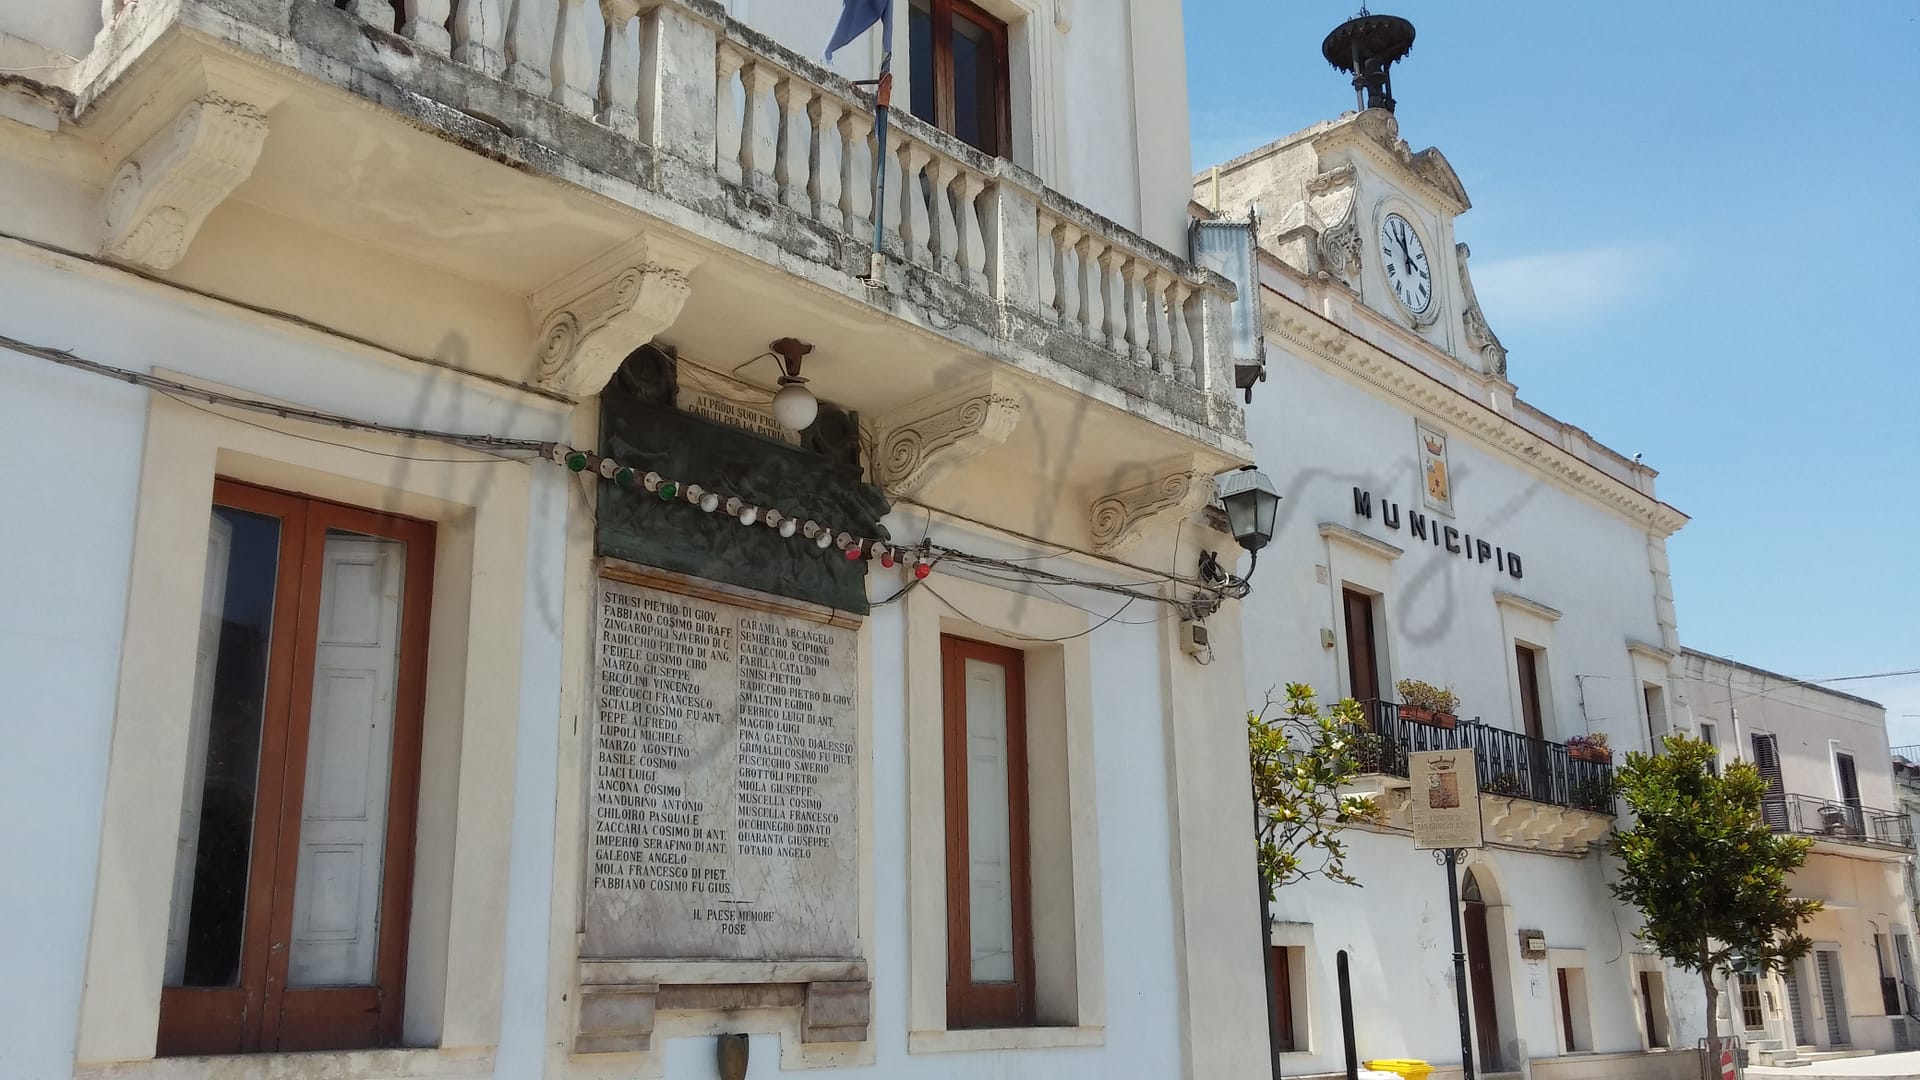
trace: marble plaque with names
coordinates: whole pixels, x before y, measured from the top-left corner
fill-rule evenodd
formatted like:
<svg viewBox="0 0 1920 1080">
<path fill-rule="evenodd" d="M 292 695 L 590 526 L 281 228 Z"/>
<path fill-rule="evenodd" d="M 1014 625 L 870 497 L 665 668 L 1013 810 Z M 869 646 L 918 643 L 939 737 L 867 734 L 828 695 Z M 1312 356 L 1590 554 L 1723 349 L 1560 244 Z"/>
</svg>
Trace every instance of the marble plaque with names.
<svg viewBox="0 0 1920 1080">
<path fill-rule="evenodd" d="M 602 578 L 597 609 L 596 708 L 590 758 L 584 957 L 627 959 L 805 960 L 858 958 L 857 715 L 859 678 L 854 630 Z"/>
</svg>

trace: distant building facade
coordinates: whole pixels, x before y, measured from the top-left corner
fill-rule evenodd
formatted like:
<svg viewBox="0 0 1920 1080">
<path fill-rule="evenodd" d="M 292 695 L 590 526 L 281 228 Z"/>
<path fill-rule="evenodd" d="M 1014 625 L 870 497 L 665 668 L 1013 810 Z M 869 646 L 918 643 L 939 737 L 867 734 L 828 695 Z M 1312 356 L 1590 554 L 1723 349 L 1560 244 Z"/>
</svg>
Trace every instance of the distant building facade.
<svg viewBox="0 0 1920 1080">
<path fill-rule="evenodd" d="M 1792 877 L 1793 895 L 1821 900 L 1826 907 L 1805 927 L 1815 950 L 1783 975 L 1742 973 L 1729 980 L 1721 1000 L 1721 1030 L 1742 1037 L 1763 1065 L 1837 1051 L 1911 1049 L 1920 1045 L 1920 1000 L 1915 997 L 1915 917 L 1908 883 L 1915 836 L 1911 812 L 1900 799 L 1889 754 L 1885 710 L 1876 702 L 1692 649 L 1682 651 L 1678 693 L 1697 732 L 1720 747 L 1722 761 L 1746 760 L 1770 782 L 1762 813 L 1776 831 L 1809 837 L 1814 845 L 1805 866 Z"/>
<path fill-rule="evenodd" d="M 1269 376 L 1247 408 L 1249 438 L 1284 494 L 1277 537 L 1263 554 L 1245 614 L 1247 688 L 1255 709 L 1283 682 L 1309 682 L 1324 701 L 1357 698 L 1366 714 L 1364 790 L 1377 793 L 1386 816 L 1348 829 L 1349 866 L 1364 888 L 1308 880 L 1279 890 L 1269 942 L 1283 1065 L 1289 1075 L 1335 1074 L 1343 1065 L 1336 958 L 1348 958 L 1360 1058 L 1422 1057 L 1456 1076 L 1461 1060 L 1445 875 L 1408 834 L 1408 752 L 1459 748 L 1475 759 L 1486 846 L 1469 853 L 1460 879 L 1473 1045 L 1480 1076 L 1529 1071 L 1536 1078 L 1696 1077 L 1704 996 L 1697 979 L 1676 972 L 1634 940 L 1635 915 L 1610 896 L 1599 842 L 1616 822 L 1612 763 L 1667 733 L 1678 642 L 1665 542 L 1687 519 L 1656 494 L 1654 471 L 1519 399 L 1501 346 L 1476 300 L 1453 221 L 1471 205 L 1459 179 L 1438 150 L 1411 151 L 1392 112 L 1374 107 L 1316 125 L 1197 175 L 1195 202 L 1228 218 L 1257 211 L 1263 327 Z M 1413 679 L 1458 692 L 1457 717 L 1416 713 L 1398 682 Z"/>
</svg>

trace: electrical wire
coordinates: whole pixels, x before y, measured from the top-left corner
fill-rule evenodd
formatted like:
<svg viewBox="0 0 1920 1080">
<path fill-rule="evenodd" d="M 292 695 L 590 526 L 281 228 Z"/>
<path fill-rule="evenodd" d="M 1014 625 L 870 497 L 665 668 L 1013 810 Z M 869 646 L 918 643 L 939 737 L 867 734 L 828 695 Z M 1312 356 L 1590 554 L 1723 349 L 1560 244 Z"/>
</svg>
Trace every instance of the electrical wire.
<svg viewBox="0 0 1920 1080">
<path fill-rule="evenodd" d="M 504 457 L 500 460 L 528 460 L 530 456 L 547 456 L 556 444 L 544 441 L 389 424 L 210 389 L 172 379 L 86 359 L 68 350 L 35 345 L 0 334 L 0 348 L 95 375 L 145 388 L 197 409 L 188 399 L 319 425 L 425 440 L 501 455 L 517 453 L 525 457 Z M 980 555 L 923 539 L 918 547 L 930 563 L 947 559 L 985 572 L 1002 571 L 1001 579 L 1083 588 L 1126 598 L 1120 610 L 1103 617 L 1093 630 L 1114 620 L 1137 599 L 1167 605 L 1194 619 L 1202 608 L 1230 595 L 1219 585 L 1129 566 L 1153 577 L 1144 581 L 1123 583 L 1068 576 L 1025 564 L 1022 560 Z M 1184 600 L 1146 590 L 1176 583 L 1198 588 L 1206 595 Z M 293 435 L 313 442 L 390 457 L 409 457 L 306 436 Z M 933 508 L 920 504 L 928 513 L 925 529 L 930 534 Z M 413 461 L 454 460 L 411 457 Z"/>
<path fill-rule="evenodd" d="M 1129 598 L 1117 611 L 1082 631 L 1056 638 L 1034 637 L 998 629 L 997 633 L 1020 640 L 1035 643 L 1060 643 L 1084 637 L 1105 626 L 1127 610 L 1133 601 Z M 936 589 L 929 585 L 927 590 L 959 617 L 975 625 L 986 626 L 992 625 L 974 618 L 954 604 Z"/>
<path fill-rule="evenodd" d="M 250 398 L 204 388 L 160 376 L 125 369 L 85 359 L 69 351 L 34 345 L 0 334 L 0 348 L 174 396 L 178 395 L 279 417 L 344 428 L 441 442 L 477 449 L 541 452 L 542 441 L 387 424 L 256 398 Z"/>
<path fill-rule="evenodd" d="M 383 451 L 347 443 L 310 436 L 225 414 L 195 403 L 175 393 L 157 388 L 156 392 L 190 409 L 259 430 L 280 434 L 303 441 L 385 458 L 424 463 L 473 464 L 498 464 L 510 461 L 537 460 L 537 452 L 524 457 L 492 456 L 475 458 L 431 457 Z"/>
</svg>

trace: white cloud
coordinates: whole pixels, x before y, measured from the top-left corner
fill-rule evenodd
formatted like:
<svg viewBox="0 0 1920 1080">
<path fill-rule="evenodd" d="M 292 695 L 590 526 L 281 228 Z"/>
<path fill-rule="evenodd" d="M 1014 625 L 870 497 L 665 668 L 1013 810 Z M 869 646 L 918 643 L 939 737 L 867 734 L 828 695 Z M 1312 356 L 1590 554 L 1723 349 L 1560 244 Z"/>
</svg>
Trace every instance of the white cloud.
<svg viewBox="0 0 1920 1080">
<path fill-rule="evenodd" d="M 1654 252 L 1644 247 L 1612 246 L 1474 262 L 1469 266 L 1474 287 L 1488 320 L 1497 327 L 1504 323 L 1551 322 L 1585 319 L 1604 314 L 1628 302 L 1650 286 L 1651 269 L 1661 263 Z"/>
</svg>

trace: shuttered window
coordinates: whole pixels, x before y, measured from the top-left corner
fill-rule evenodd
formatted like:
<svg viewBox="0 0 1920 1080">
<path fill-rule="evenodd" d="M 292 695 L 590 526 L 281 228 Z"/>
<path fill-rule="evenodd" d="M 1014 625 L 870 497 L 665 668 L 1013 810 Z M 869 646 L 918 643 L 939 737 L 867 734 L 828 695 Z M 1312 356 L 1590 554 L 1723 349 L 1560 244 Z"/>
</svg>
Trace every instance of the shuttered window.
<svg viewBox="0 0 1920 1080">
<path fill-rule="evenodd" d="M 203 586 L 188 758 L 164 971 L 157 1051 L 164 1055 L 360 1048 L 398 1043 L 420 744 L 433 527 L 422 522 L 224 481 L 216 484 Z"/>
</svg>

